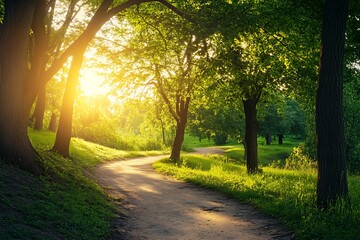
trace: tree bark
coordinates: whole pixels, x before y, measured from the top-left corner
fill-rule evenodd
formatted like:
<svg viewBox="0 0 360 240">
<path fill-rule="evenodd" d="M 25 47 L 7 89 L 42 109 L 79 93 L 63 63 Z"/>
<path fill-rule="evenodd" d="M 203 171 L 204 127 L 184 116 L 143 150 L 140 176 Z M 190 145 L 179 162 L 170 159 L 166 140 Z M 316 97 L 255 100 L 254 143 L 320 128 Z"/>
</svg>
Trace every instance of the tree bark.
<svg viewBox="0 0 360 240">
<path fill-rule="evenodd" d="M 42 130 L 43 128 L 43 121 L 45 112 L 46 100 L 46 95 L 45 86 L 41 86 L 38 92 L 38 94 L 36 102 L 36 106 L 35 108 L 33 117 L 35 121 L 34 129 L 37 130 Z"/>
<path fill-rule="evenodd" d="M 322 37 L 322 44 L 319 76 L 316 103 L 316 123 L 317 141 L 318 163 L 317 202 L 318 207 L 322 209 L 326 209 L 331 205 L 341 199 L 349 200 L 348 192 L 345 151 L 343 111 L 343 62 L 345 38 L 345 32 L 348 4 L 347 0 L 326 0 L 325 4 L 324 21 Z"/>
<path fill-rule="evenodd" d="M 161 129 L 162 135 L 162 140 L 165 147 L 166 145 L 165 130 L 165 128 L 163 120 L 162 120 L 160 116 Z"/>
<path fill-rule="evenodd" d="M 258 170 L 258 154 L 257 147 L 258 149 L 257 140 L 258 125 L 257 116 L 257 111 L 256 106 L 258 102 L 259 98 L 255 97 L 253 98 L 249 98 L 243 101 L 244 110 L 245 116 L 245 143 L 244 145 L 246 149 L 245 150 L 246 155 L 245 158 L 247 165 L 247 172 L 251 174 Z"/>
<path fill-rule="evenodd" d="M 174 140 L 170 157 L 170 159 L 176 162 L 180 160 L 180 156 L 182 144 L 184 139 L 185 129 L 186 128 L 188 111 L 190 101 L 190 97 L 187 97 L 186 100 L 181 99 L 180 96 L 177 96 L 176 105 L 176 115 L 178 116 L 177 121 L 176 133 L 175 136 Z"/>
<path fill-rule="evenodd" d="M 0 49 L 0 150 L 0 158 L 18 166 L 23 169 L 37 175 L 42 173 L 38 163 L 38 156 L 31 144 L 27 134 L 27 129 L 30 106 L 27 100 L 28 93 L 31 89 L 28 83 L 29 79 L 27 79 L 29 73 L 28 68 L 29 46 L 29 34 L 36 3 L 36 1 L 30 0 L 5 0 L 5 10 L 4 23 L 1 30 Z"/>
<path fill-rule="evenodd" d="M 55 113 L 53 112 L 50 120 L 48 130 L 54 132 L 56 131 L 56 123 L 57 117 Z"/>
<path fill-rule="evenodd" d="M 54 145 L 52 151 L 56 152 L 64 157 L 69 157 L 69 149 L 72 132 L 72 121 L 74 105 L 78 83 L 78 79 L 86 47 L 82 49 L 75 55 L 73 57 L 64 94 L 62 104 L 60 115 L 58 128 Z"/>
<path fill-rule="evenodd" d="M 35 10 L 33 17 L 31 25 L 31 29 L 33 33 L 32 38 L 33 41 L 31 45 L 30 54 L 30 69 L 26 80 L 26 88 L 28 89 L 26 95 L 26 102 L 29 108 L 30 109 L 33 104 L 40 89 L 45 88 L 45 86 L 41 84 L 40 75 L 42 75 L 45 70 L 47 56 L 48 42 L 48 36 L 46 32 L 45 21 L 46 16 L 47 12 L 47 4 L 46 0 L 37 0 Z M 37 113 L 41 115 L 38 111 Z"/>
<path fill-rule="evenodd" d="M 183 143 L 186 125 L 186 119 L 185 121 L 181 121 L 177 122 L 176 132 L 174 140 L 170 157 L 170 159 L 176 162 L 180 160 L 180 156 L 182 144 Z"/>
</svg>

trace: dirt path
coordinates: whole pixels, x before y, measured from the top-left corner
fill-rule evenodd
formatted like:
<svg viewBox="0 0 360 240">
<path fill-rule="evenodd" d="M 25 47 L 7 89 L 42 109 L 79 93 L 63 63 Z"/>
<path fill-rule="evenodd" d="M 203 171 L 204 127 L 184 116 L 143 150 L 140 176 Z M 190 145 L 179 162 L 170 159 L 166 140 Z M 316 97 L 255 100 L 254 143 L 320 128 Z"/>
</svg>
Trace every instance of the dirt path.
<svg viewBox="0 0 360 240">
<path fill-rule="evenodd" d="M 266 239 L 291 239 L 292 234 L 287 232 L 274 220 L 260 213 L 250 206 L 245 204 L 241 204 L 220 193 L 194 186 L 157 173 L 152 168 L 150 164 L 164 156 L 156 156 L 109 163 L 101 166 L 96 171 L 96 176 L 99 181 L 113 196 L 125 198 L 120 205 L 127 217 L 119 218 L 112 239 L 135 239 L 168 240 L 183 239 L 196 240 L 247 239 L 251 240 Z"/>
</svg>

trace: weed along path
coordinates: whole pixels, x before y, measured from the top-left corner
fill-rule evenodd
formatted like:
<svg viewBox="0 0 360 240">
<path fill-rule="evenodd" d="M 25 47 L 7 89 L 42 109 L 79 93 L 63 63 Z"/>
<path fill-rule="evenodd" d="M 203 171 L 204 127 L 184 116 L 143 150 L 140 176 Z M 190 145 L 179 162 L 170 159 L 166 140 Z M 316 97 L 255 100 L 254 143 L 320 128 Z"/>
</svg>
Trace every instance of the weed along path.
<svg viewBox="0 0 360 240">
<path fill-rule="evenodd" d="M 150 164 L 164 156 L 155 156 L 108 163 L 97 168 L 96 176 L 100 184 L 107 189 L 114 198 L 124 198 L 119 202 L 119 206 L 125 217 L 120 216 L 113 233 L 110 239 L 130 239 L 171 240 L 180 239 L 197 240 L 246 239 L 250 240 L 271 239 L 291 239 L 292 234 L 287 232 L 274 220 L 260 213 L 249 205 L 243 204 L 229 198 L 223 194 L 210 190 L 201 188 L 188 183 L 182 182 L 155 172 Z"/>
</svg>

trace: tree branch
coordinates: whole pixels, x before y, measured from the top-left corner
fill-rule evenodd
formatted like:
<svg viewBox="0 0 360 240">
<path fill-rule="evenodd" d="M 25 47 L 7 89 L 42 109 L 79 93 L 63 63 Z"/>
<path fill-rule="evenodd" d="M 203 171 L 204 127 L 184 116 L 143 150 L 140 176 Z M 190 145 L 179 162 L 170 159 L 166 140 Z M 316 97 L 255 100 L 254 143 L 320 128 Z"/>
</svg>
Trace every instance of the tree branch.
<svg viewBox="0 0 360 240">
<path fill-rule="evenodd" d="M 64 52 L 58 59 L 54 61 L 51 67 L 45 72 L 41 78 L 44 84 L 60 69 L 70 56 L 72 56 L 77 50 L 90 42 L 97 32 L 110 18 L 114 16 L 118 13 L 134 5 L 140 4 L 148 2 L 158 2 L 162 4 L 180 16 L 190 21 L 189 17 L 174 6 L 165 0 L 130 0 L 108 10 L 114 0 L 104 0 L 90 21 L 87 27 L 84 31 Z"/>
</svg>

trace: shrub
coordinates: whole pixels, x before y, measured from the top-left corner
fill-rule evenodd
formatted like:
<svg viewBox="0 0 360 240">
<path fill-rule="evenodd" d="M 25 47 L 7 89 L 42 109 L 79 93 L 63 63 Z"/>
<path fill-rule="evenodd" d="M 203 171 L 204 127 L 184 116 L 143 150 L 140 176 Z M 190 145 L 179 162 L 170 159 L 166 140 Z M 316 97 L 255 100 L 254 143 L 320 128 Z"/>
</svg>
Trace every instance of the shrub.
<svg viewBox="0 0 360 240">
<path fill-rule="evenodd" d="M 222 145 L 226 144 L 226 143 L 228 139 L 228 135 L 226 133 L 220 132 L 218 133 L 216 133 L 215 137 L 214 135 L 214 140 L 216 145 Z"/>
<path fill-rule="evenodd" d="M 302 170 L 308 170 L 315 169 L 317 165 L 315 161 L 311 160 L 310 158 L 305 155 L 304 150 L 304 144 L 300 144 L 298 147 L 294 147 L 292 152 L 288 158 L 286 159 L 285 168 L 285 169 Z"/>
</svg>

